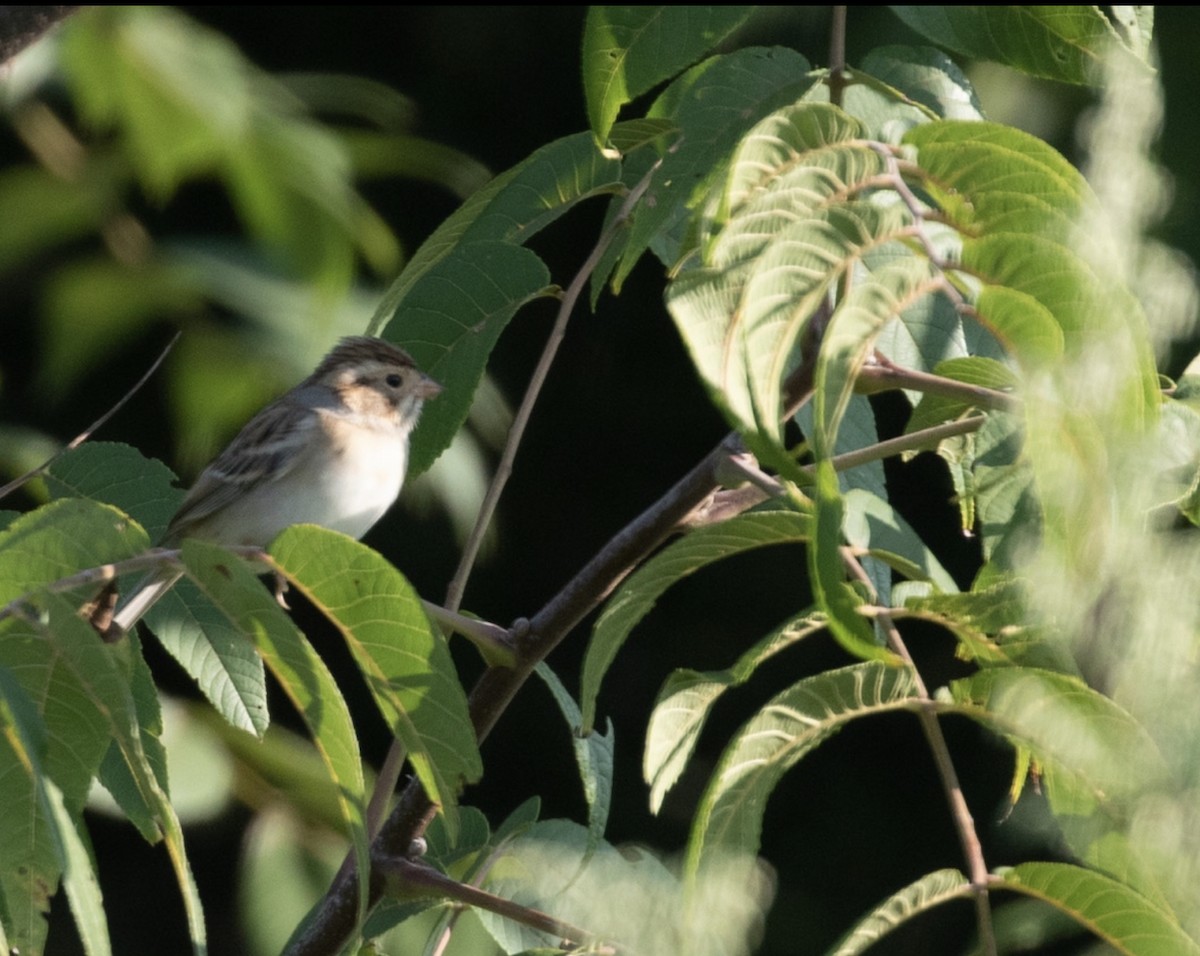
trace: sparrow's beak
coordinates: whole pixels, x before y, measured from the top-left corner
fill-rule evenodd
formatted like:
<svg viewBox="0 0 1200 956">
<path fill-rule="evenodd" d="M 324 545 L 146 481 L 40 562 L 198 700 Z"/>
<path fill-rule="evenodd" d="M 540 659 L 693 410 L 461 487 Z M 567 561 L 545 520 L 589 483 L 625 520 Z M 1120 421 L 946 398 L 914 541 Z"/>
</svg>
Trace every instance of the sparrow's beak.
<svg viewBox="0 0 1200 956">
<path fill-rule="evenodd" d="M 443 386 L 427 376 L 423 374 L 415 390 L 416 395 L 423 400 L 429 400 L 434 398 L 443 391 Z"/>
</svg>

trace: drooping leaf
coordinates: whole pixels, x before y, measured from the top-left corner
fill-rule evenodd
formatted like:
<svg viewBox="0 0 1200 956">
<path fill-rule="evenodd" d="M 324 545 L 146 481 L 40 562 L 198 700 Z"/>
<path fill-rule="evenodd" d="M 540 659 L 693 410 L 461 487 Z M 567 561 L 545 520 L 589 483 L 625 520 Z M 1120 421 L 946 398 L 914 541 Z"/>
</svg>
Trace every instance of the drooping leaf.
<svg viewBox="0 0 1200 956">
<path fill-rule="evenodd" d="M 143 621 L 163 646 L 191 677 L 219 714 L 232 726 L 261 738 L 270 724 L 265 673 L 262 659 L 240 628 L 192 581 L 185 578 L 168 591 L 144 616 Z"/>
<path fill-rule="evenodd" d="M 610 7 L 590 7 L 585 26 L 582 56 L 585 94 L 592 131 L 599 146 L 606 145 L 614 120 L 624 105 L 689 66 L 745 21 L 753 11 L 751 7 L 690 7 L 686 6 Z"/>
<path fill-rule="evenodd" d="M 871 661 L 824 673 L 801 681 L 772 698 L 732 737 L 715 769 L 695 817 L 687 851 L 686 872 L 690 877 L 701 871 L 706 858 L 719 858 L 724 854 L 757 853 L 765 805 L 779 781 L 791 767 L 853 719 L 906 708 L 916 696 L 916 686 L 911 670 Z"/>
<path fill-rule="evenodd" d="M 943 869 L 928 874 L 889 897 L 881 903 L 862 919 L 828 952 L 828 956 L 858 956 L 869 949 L 882 938 L 905 923 L 952 900 L 967 898 L 974 892 L 970 883 L 962 873 L 953 869 Z"/>
<path fill-rule="evenodd" d="M 482 241 L 461 244 L 429 268 L 412 288 L 383 335 L 404 347 L 425 372 L 445 387 L 443 393 L 426 405 L 411 441 L 409 473 L 412 477 L 425 471 L 448 446 L 466 418 L 494 346 L 513 315 L 523 305 L 548 291 L 550 276 L 540 257 L 523 247 L 506 242 Z"/>
<path fill-rule="evenodd" d="M 846 651 L 858 658 L 896 662 L 896 656 L 882 645 L 859 610 L 862 599 L 847 581 L 847 571 L 842 550 L 843 506 L 835 472 L 828 458 L 816 462 L 814 533 L 812 543 L 807 552 L 810 577 L 819 608 L 828 616 L 828 628 Z"/>
<path fill-rule="evenodd" d="M 1149 72 L 1149 64 L 1145 57 L 1144 42 L 1118 32 L 1098 6 L 992 6 L 964 7 L 892 6 L 892 10 L 909 26 L 928 39 L 965 56 L 995 61 L 1035 76 L 1078 84 L 1094 84 L 1100 81 L 1099 61 L 1112 47 L 1121 46 L 1141 59 L 1143 68 Z"/>
<path fill-rule="evenodd" d="M 1002 871 L 1001 878 L 1005 888 L 1043 900 L 1070 916 L 1124 956 L 1194 956 L 1200 952 L 1200 945 L 1184 932 L 1174 914 L 1161 908 L 1125 885 L 1102 874 L 1073 865 L 1060 863 L 1030 862 Z"/>
<path fill-rule="evenodd" d="M 723 671 L 703 673 L 688 669 L 676 669 L 659 690 L 647 729 L 643 768 L 644 779 L 651 785 L 650 808 L 652 813 L 658 813 L 666 794 L 676 783 L 689 761 L 712 708 L 726 691 L 747 681 L 760 665 L 793 644 L 825 629 L 824 615 L 810 611 L 795 618 L 752 645 L 731 667 Z"/>
<path fill-rule="evenodd" d="M 343 822 L 353 845 L 361 883 L 360 906 L 366 907 L 365 875 L 368 864 L 363 771 L 357 737 L 346 703 L 328 669 L 315 650 L 243 563 L 221 548 L 194 539 L 183 542 L 183 560 L 192 579 L 239 630 L 251 638 L 266 663 L 305 722 L 330 777 L 338 784 L 338 799 Z"/>
<path fill-rule="evenodd" d="M 665 549 L 633 573 L 609 600 L 595 625 L 582 668 L 581 693 L 582 726 L 585 733 L 593 728 L 599 687 L 608 668 L 635 625 L 651 610 L 662 593 L 679 580 L 722 558 L 767 545 L 802 542 L 811 534 L 811 520 L 808 515 L 786 509 L 745 513 L 720 524 L 698 529 Z"/>
<path fill-rule="evenodd" d="M 325 614 L 342 634 L 389 728 L 405 745 L 409 759 L 429 797 L 445 814 L 452 835 L 455 831 L 457 795 L 463 785 L 477 780 L 483 771 L 465 696 L 444 639 L 432 629 L 418 596 L 401 574 L 370 548 L 335 532 L 312 526 L 296 526 L 281 533 L 269 550 L 282 574 Z"/>
<path fill-rule="evenodd" d="M 606 827 L 611 803 L 613 781 L 614 735 L 611 719 L 604 734 L 594 729 L 586 735 L 582 733 L 580 709 L 557 676 L 544 662 L 539 662 L 535 671 L 546 683 L 564 716 L 571 734 L 573 747 L 588 809 L 588 829 L 589 841 L 585 858 L 595 851 Z"/>
</svg>

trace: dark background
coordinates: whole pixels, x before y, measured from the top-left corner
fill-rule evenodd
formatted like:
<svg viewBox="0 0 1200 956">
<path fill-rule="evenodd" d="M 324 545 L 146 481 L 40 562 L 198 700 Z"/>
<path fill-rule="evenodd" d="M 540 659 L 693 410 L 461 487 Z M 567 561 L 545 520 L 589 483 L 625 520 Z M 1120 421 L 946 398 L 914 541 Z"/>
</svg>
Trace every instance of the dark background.
<svg viewBox="0 0 1200 956">
<path fill-rule="evenodd" d="M 498 623 L 533 614 L 608 538 L 665 490 L 724 434 L 661 304 L 662 268 L 647 257 L 617 300 L 607 296 L 596 315 L 577 314 L 532 422 L 501 510 L 499 550 L 472 578 L 465 607 Z M 252 60 L 272 71 L 343 71 L 380 80 L 412 97 L 420 108 L 419 133 L 469 153 L 499 172 L 541 145 L 586 126 L 578 60 L 584 10 L 570 7 L 216 7 L 185 8 L 193 16 L 230 36 Z M 760 954 L 820 954 L 855 919 L 891 892 L 937 867 L 965 867 L 928 751 L 913 718 L 899 717 L 862 721 L 802 761 L 782 782 L 768 809 L 762 852 L 777 872 L 778 889 Z M 800 677 L 845 662 L 830 640 L 795 649 L 719 705 L 690 770 L 657 818 L 650 816 L 640 770 L 642 734 L 656 691 L 673 666 L 719 669 L 808 600 L 802 553 L 776 551 L 741 558 L 685 582 L 667 594 L 620 655 L 605 684 L 600 713 L 615 722 L 618 765 L 609 837 L 673 853 L 683 846 L 688 821 L 722 743 L 765 698 Z M 530 795 L 542 795 L 545 815 L 585 819 L 567 731 L 544 687 L 529 684 L 484 747 L 485 779 L 464 796 L 496 822 Z M 118 952 L 183 952 L 185 936 L 176 890 L 162 848 L 145 848 L 127 828 L 96 819 L 93 834 Z M 45 408 L 24 369 L 36 364 L 37 340 L 16 318 L 36 293 L 36 274 L 8 279 L 3 317 L 4 421 L 30 422 L 66 439 L 142 370 L 163 335 L 151 336 L 95 381 L 83 407 Z M 1193 48 L 1199 19 L 1193 9 L 1161 8 L 1158 29 L 1168 107 L 1161 157 L 1175 176 L 1176 195 L 1163 235 L 1193 256 L 1197 249 Z M 1011 761 L 1008 752 L 967 724 L 950 720 L 946 728 L 991 867 L 1060 852 L 1005 817 Z M 979 562 L 975 544 L 959 534 L 948 479 L 931 455 L 907 466 L 888 465 L 892 496 L 965 586 Z M 208 914 L 212 953 L 239 952 L 232 880 L 246 815 L 236 811 L 188 833 L 188 845 Z M 397 511 L 367 539 L 394 560 L 427 598 L 439 599 L 454 568 L 456 548 L 445 520 Z M 364 190 L 411 251 L 456 205 L 448 193 L 418 184 L 387 183 Z M 542 302 L 516 316 L 490 367 L 512 402 L 518 401 L 553 318 L 553 307 Z M 1047 83 L 1016 114 L 993 117 L 1034 129 L 1075 160 L 1073 117 L 1088 104 L 1088 93 Z M 827 62 L 827 7 L 765 13 L 737 43 L 778 43 L 800 49 L 815 66 Z M 957 903 L 879 945 L 878 953 L 966 952 L 973 925 L 971 907 Z M 575 210 L 534 243 L 561 284 L 568 281 L 596 237 L 602 205 Z M 919 41 L 883 8 L 851 8 L 847 55 L 852 65 L 876 45 Z M 104 436 L 168 456 L 167 422 L 144 404 L 117 417 Z M 914 632 L 908 640 L 932 687 L 954 675 L 951 642 L 941 634 Z M 184 192 L 168 211 L 172 221 L 204 231 L 224 227 L 203 191 Z M 588 629 L 582 626 L 553 656 L 550 663 L 574 691 Z M 51 953 L 76 952 L 64 904 L 58 901 Z M 174 692 L 187 693 L 187 682 L 168 659 L 154 655 L 155 672 Z M 881 399 L 881 423 L 899 429 L 903 410 L 895 400 Z M 366 737 L 363 750 L 378 761 L 387 741 Z M 1179 374 L 1189 351 L 1183 348 L 1166 373 Z M 464 672 L 477 665 L 458 648 Z"/>
</svg>

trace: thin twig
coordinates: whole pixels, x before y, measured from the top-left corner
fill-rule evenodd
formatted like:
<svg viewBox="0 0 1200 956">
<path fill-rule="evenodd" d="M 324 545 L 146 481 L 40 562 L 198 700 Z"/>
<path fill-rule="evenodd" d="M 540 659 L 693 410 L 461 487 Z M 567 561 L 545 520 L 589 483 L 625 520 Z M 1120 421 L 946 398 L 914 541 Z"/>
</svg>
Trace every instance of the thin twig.
<svg viewBox="0 0 1200 956">
<path fill-rule="evenodd" d="M 611 243 L 622 228 L 648 187 L 659 166 L 658 161 L 629 192 L 613 220 L 608 226 L 562 296 L 556 319 L 512 424 L 504 449 L 455 573 L 448 587 L 445 608 L 457 610 L 486 532 L 491 522 L 500 497 L 511 474 L 513 463 L 525 430 L 559 347 L 565 336 L 566 327 L 578 299 Z"/>
<path fill-rule="evenodd" d="M 123 560 L 82 570 L 72 575 L 44 584 L 35 591 L 24 593 L 0 608 L 0 621 L 15 614 L 36 594 L 56 594 L 65 593 L 87 586 L 100 587 L 122 574 L 166 567 L 179 567 L 181 563 L 181 550 L 168 548 L 152 548 L 142 553 Z M 269 563 L 266 552 L 261 548 L 253 546 L 228 546 L 224 549 L 248 561 Z"/>
<path fill-rule="evenodd" d="M 701 506 L 687 516 L 684 526 L 689 529 L 721 522 L 783 492 L 782 484 L 759 472 L 750 472 L 745 462 L 735 460 L 724 465 L 723 470 L 741 471 L 748 482 L 746 486 L 716 492 Z M 987 419 L 983 414 L 940 424 L 835 456 L 830 461 L 836 471 L 841 472 L 908 451 L 924 450 L 947 438 L 971 433 L 978 430 Z M 814 473 L 814 465 L 803 465 L 801 470 L 807 474 Z"/>
<path fill-rule="evenodd" d="M 976 907 L 976 917 L 983 956 L 996 956 L 997 950 L 992 921 L 988 891 L 990 879 L 980 840 L 951 757 L 950 750 L 939 723 L 934 702 L 888 610 L 877 607 L 876 619 L 885 629 L 891 649 L 905 661 L 913 677 L 919 701 L 915 711 L 935 761 L 950 807 L 951 813 L 968 866 Z M 859 560 L 846 549 L 842 549 L 843 561 L 852 576 L 874 591 L 874 586 Z"/>
<path fill-rule="evenodd" d="M 425 892 L 431 896 L 450 899 L 494 913 L 555 937 L 570 947 L 591 943 L 594 937 L 585 930 L 535 909 L 523 906 L 469 884 L 453 880 L 426 864 L 404 857 L 379 862 L 379 869 L 386 875 L 397 879 L 407 892 Z M 617 953 L 626 951 L 610 944 L 594 951 L 600 953 Z"/>
<path fill-rule="evenodd" d="M 1013 394 L 899 366 L 877 351 L 872 362 L 864 365 L 856 378 L 855 391 L 859 394 L 873 394 L 884 391 L 907 389 L 957 400 L 988 410 L 1015 410 L 1019 405 L 1019 400 Z"/>
<path fill-rule="evenodd" d="M 144 385 L 157 370 L 176 343 L 182 333 L 177 331 L 170 341 L 155 361 L 136 383 L 107 411 L 61 449 L 41 464 L 0 488 L 0 499 L 18 488 L 28 481 L 42 473 L 63 455 L 89 439 L 91 435 L 109 421 Z"/>
<path fill-rule="evenodd" d="M 422 599 L 422 604 L 429 617 L 436 623 L 444 628 L 458 633 L 476 645 L 489 663 L 495 666 L 512 666 L 515 652 L 509 630 L 485 620 L 469 617 Z"/>
<path fill-rule="evenodd" d="M 452 614 L 459 609 L 468 579 L 502 493 L 511 474 L 514 460 L 525 430 L 559 347 L 565 335 L 567 323 L 579 297 L 602 257 L 648 187 L 660 164 L 656 162 L 627 195 L 613 220 L 606 229 L 562 296 L 556 319 L 509 431 L 505 446 L 456 570 L 447 588 L 444 610 Z M 395 789 L 402 766 L 402 743 L 397 739 L 392 744 L 380 770 L 368 805 L 377 808 L 385 802 L 381 794 L 390 795 Z"/>
</svg>

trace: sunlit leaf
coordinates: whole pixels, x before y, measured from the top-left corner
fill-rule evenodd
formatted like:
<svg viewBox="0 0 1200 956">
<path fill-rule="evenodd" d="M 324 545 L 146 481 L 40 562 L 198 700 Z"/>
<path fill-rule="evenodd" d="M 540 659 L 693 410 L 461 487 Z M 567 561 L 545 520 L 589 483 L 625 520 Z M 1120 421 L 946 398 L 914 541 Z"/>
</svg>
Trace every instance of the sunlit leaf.
<svg viewBox="0 0 1200 956">
<path fill-rule="evenodd" d="M 755 122 L 774 110 L 796 101 L 812 84 L 807 61 L 797 53 L 783 48 L 748 48 L 703 62 L 672 83 L 649 110 L 648 117 L 673 121 L 681 130 L 680 142 L 662 157 L 662 163 L 635 214 L 611 283 L 618 290 L 645 250 L 655 243 L 658 256 L 671 266 L 680 253 L 675 242 L 663 243 L 663 235 L 669 225 L 694 207 L 723 172 L 725 159 Z"/>
<path fill-rule="evenodd" d="M 1145 729 L 1115 703 L 1074 676 L 1028 667 L 986 668 L 973 677 L 951 683 L 951 691 L 960 711 L 1031 751 L 1048 776 L 1057 778 L 1058 788 L 1051 802 L 1064 812 L 1076 812 L 1113 801 L 1126 801 L 1164 778 L 1165 768 L 1159 753 Z"/>
<path fill-rule="evenodd" d="M 857 956 L 870 948 L 883 937 L 912 919 L 932 910 L 951 900 L 967 898 L 974 892 L 970 883 L 958 870 L 945 869 L 930 873 L 894 894 L 881 903 L 854 926 L 837 945 L 828 951 L 828 956 Z"/>
<path fill-rule="evenodd" d="M 643 769 L 644 780 L 651 785 L 650 811 L 658 814 L 667 792 L 673 787 L 686 767 L 710 713 L 725 691 L 745 683 L 761 665 L 789 646 L 825 628 L 824 615 L 808 611 L 753 644 L 728 670 L 703 673 L 688 669 L 675 669 L 660 689 L 647 727 Z"/>
<path fill-rule="evenodd" d="M 1174 914 L 1164 910 L 1128 887 L 1102 874 L 1069 864 L 1036 862 L 1022 864 L 1002 872 L 1001 877 L 1005 888 L 1043 900 L 1070 916 L 1120 953 L 1129 956 L 1187 956 L 1200 953 L 1200 946 L 1182 930 Z"/>
<path fill-rule="evenodd" d="M 907 708 L 916 694 L 916 685 L 911 671 L 904 667 L 891 667 L 875 661 L 826 672 L 799 682 L 772 698 L 732 737 L 715 769 L 695 816 L 688 848 L 687 871 L 690 876 L 699 872 L 706 858 L 732 853 L 758 853 L 765 804 L 786 771 L 853 719 Z"/>
</svg>

